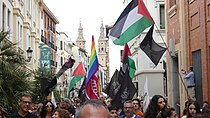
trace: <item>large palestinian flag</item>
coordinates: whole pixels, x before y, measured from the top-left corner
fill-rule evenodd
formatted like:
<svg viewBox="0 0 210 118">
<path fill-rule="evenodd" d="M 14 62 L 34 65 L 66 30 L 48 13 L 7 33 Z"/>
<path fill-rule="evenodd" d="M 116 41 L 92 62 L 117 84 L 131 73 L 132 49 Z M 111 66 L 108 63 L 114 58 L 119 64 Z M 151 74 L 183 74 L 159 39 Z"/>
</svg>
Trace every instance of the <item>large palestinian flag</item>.
<svg viewBox="0 0 210 118">
<path fill-rule="evenodd" d="M 147 9 L 144 4 L 142 0 L 132 0 L 121 14 L 120 16 L 114 25 L 109 34 L 109 36 L 113 41 L 114 44 L 119 45 L 123 45 L 128 42 L 134 38 L 139 34 L 145 30 L 147 28 L 153 24 L 154 24 L 154 22 Z"/>
</svg>

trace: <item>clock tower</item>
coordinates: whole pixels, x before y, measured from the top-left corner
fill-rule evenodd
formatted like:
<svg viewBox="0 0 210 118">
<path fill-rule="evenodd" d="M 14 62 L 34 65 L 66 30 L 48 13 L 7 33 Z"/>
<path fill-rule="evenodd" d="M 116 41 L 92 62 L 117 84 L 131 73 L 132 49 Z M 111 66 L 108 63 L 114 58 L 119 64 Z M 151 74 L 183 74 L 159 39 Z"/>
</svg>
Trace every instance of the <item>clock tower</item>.
<svg viewBox="0 0 210 118">
<path fill-rule="evenodd" d="M 109 80 L 107 79 L 111 78 L 109 76 L 109 42 L 108 38 L 106 38 L 104 29 L 105 29 L 103 25 L 103 23 L 101 23 L 100 31 L 100 35 L 98 41 L 98 58 L 100 67 L 104 72 L 104 81 L 106 84 Z"/>
<path fill-rule="evenodd" d="M 76 42 L 77 46 L 78 46 L 83 49 L 85 50 L 85 42 L 87 41 L 84 40 L 83 33 L 83 29 L 81 25 L 81 21 L 78 29 L 78 39 L 77 37 Z"/>
</svg>

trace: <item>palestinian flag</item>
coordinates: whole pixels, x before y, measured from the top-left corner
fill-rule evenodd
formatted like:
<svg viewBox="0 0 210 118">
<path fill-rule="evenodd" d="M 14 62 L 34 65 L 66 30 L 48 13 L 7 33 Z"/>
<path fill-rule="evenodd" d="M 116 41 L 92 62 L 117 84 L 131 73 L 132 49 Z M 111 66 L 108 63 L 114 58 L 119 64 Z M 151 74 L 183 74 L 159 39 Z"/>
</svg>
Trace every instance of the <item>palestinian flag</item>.
<svg viewBox="0 0 210 118">
<path fill-rule="evenodd" d="M 85 68 L 84 67 L 81 61 L 74 71 L 72 75 L 73 76 L 74 76 L 71 80 L 70 84 L 69 85 L 68 94 L 68 98 L 70 98 L 70 93 L 76 83 L 80 81 L 86 74 Z"/>
<path fill-rule="evenodd" d="M 119 45 L 123 45 L 131 40 L 141 33 L 147 28 L 153 24 L 154 24 L 154 22 L 147 9 L 144 4 L 142 0 L 132 0 L 121 14 L 120 16 L 114 25 L 109 34 L 109 36 L 113 41 L 114 44 Z"/>
<path fill-rule="evenodd" d="M 126 64 L 128 66 L 129 74 L 132 80 L 133 77 L 134 79 L 135 72 L 136 70 L 135 63 L 131 56 L 132 56 L 128 45 L 127 42 L 124 47 L 124 50 L 121 62 L 124 64 Z"/>
</svg>

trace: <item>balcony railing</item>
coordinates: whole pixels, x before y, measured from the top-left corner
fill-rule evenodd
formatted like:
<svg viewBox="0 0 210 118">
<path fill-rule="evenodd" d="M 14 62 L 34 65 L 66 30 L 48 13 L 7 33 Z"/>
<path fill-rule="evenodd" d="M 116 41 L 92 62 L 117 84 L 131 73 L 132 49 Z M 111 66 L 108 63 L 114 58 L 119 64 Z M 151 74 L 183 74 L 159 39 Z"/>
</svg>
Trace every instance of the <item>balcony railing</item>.
<svg viewBox="0 0 210 118">
<path fill-rule="evenodd" d="M 47 43 L 47 39 L 42 35 L 41 36 L 41 41 L 46 44 Z"/>
<path fill-rule="evenodd" d="M 55 32 L 55 28 L 51 26 L 48 26 L 48 30 L 51 30 L 54 34 Z"/>
<path fill-rule="evenodd" d="M 53 59 L 52 61 L 51 59 L 51 65 L 54 66 L 55 66 Z"/>
</svg>

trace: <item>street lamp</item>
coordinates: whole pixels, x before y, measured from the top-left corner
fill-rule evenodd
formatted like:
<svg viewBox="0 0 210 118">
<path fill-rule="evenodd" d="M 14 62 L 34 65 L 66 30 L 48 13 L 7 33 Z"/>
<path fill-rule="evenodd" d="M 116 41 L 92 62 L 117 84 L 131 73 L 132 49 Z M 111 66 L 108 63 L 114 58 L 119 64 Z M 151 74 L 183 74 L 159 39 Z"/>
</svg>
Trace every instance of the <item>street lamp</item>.
<svg viewBox="0 0 210 118">
<path fill-rule="evenodd" d="M 27 51 L 26 49 L 28 60 L 28 62 L 30 62 L 32 57 L 32 52 L 34 51 L 30 49 L 32 48 L 28 47 Z"/>
</svg>

